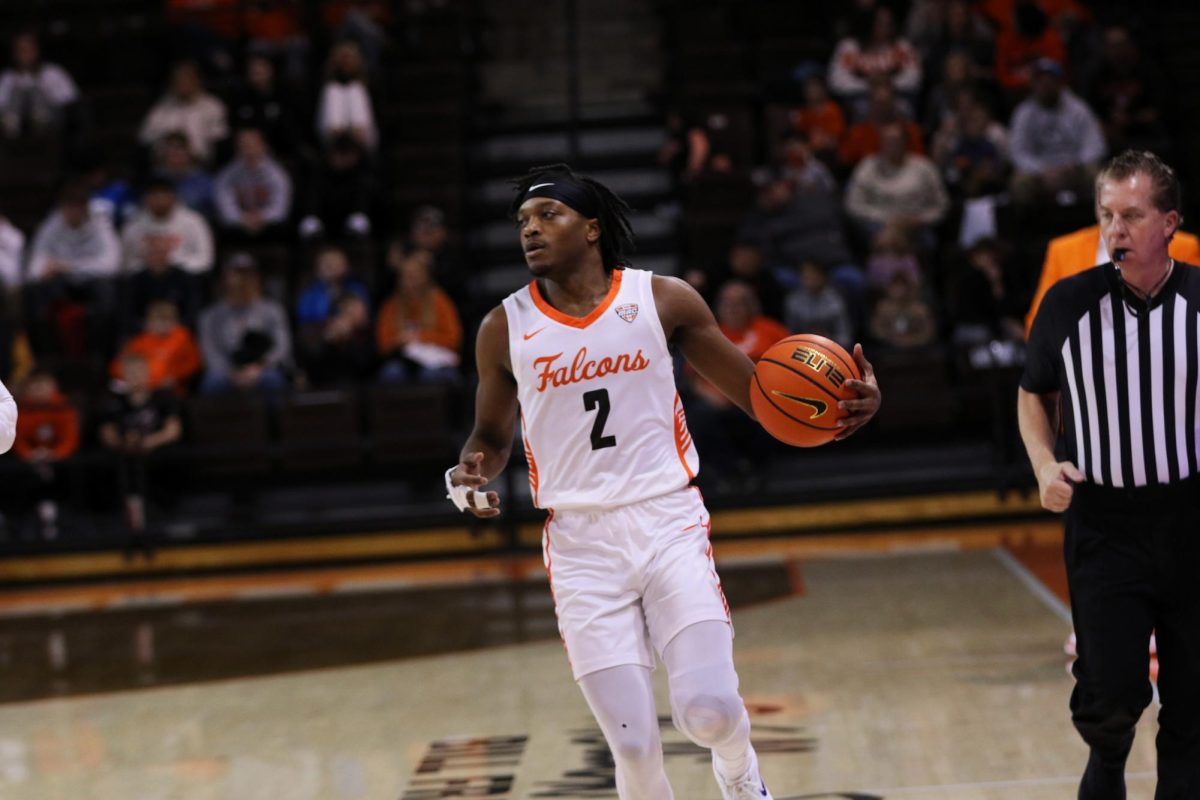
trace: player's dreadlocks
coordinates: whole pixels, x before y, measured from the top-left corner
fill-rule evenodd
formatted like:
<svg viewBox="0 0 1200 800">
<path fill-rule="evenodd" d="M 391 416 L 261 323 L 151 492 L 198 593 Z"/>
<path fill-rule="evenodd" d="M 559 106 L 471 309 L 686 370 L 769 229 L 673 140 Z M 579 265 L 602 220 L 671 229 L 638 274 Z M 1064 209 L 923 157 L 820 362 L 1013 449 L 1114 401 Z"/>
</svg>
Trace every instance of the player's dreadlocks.
<svg viewBox="0 0 1200 800">
<path fill-rule="evenodd" d="M 515 218 L 530 189 L 542 183 L 558 180 L 573 184 L 586 193 L 596 208 L 595 218 L 599 221 L 601 256 L 606 271 L 627 265 L 627 259 L 635 250 L 635 238 L 627 216 L 631 209 L 626 202 L 606 186 L 592 178 L 577 174 L 567 164 L 557 163 L 531 168 L 525 176 L 513 182 L 516 193 L 509 209 L 509 216 Z"/>
</svg>

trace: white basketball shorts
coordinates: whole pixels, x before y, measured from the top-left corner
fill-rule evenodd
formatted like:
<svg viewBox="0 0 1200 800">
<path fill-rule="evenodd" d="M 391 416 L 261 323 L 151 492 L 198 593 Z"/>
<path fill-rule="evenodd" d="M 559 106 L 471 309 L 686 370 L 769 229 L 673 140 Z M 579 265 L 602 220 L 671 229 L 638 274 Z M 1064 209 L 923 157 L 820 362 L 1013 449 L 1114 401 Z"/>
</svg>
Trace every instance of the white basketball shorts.
<svg viewBox="0 0 1200 800">
<path fill-rule="evenodd" d="M 591 672 L 631 663 L 652 669 L 665 646 L 683 629 L 698 622 L 713 620 L 730 622 L 729 611 L 712 556 L 709 516 L 698 489 L 689 487 L 654 498 L 608 509 L 551 511 L 544 528 L 543 553 L 553 593 L 559 627 L 576 681 Z"/>
</svg>

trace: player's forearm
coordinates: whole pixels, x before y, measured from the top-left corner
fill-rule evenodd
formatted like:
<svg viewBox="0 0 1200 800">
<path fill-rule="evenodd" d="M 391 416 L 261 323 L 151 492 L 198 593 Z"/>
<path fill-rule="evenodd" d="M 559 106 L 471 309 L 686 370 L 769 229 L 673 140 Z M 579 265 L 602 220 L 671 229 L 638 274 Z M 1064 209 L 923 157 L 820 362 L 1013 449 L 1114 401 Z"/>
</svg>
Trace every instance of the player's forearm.
<svg viewBox="0 0 1200 800">
<path fill-rule="evenodd" d="M 752 418 L 756 418 L 750 400 L 750 385 L 755 369 L 754 362 L 744 353 L 735 346 L 714 326 L 702 336 L 688 336 L 680 342 L 681 351 L 687 361 L 700 375 Z"/>
<path fill-rule="evenodd" d="M 731 345 L 730 349 L 736 354 L 718 364 L 711 363 L 702 358 L 688 360 L 698 373 L 723 395 L 755 420 L 755 416 L 750 399 L 750 387 L 754 371 L 754 363 L 746 356 Z"/>
<path fill-rule="evenodd" d="M 756 419 L 750 396 L 750 390 L 754 372 L 754 364 L 747 358 L 744 364 L 739 364 L 737 370 L 732 370 L 724 385 L 718 384 L 718 387 L 726 397 L 740 408 L 752 419 Z"/>
<path fill-rule="evenodd" d="M 1054 396 L 1039 395 L 1019 389 L 1018 400 L 1018 419 L 1021 436 L 1031 463 L 1036 475 L 1045 465 L 1056 462 L 1054 447 L 1057 412 Z"/>
<path fill-rule="evenodd" d="M 483 462 L 480 466 L 480 473 L 490 481 L 494 479 L 501 474 L 507 465 L 511 454 L 512 437 L 503 437 L 489 432 L 476 429 L 472 432 L 461 451 L 460 456 L 460 461 L 465 459 L 469 454 L 480 452 L 484 454 Z"/>
</svg>

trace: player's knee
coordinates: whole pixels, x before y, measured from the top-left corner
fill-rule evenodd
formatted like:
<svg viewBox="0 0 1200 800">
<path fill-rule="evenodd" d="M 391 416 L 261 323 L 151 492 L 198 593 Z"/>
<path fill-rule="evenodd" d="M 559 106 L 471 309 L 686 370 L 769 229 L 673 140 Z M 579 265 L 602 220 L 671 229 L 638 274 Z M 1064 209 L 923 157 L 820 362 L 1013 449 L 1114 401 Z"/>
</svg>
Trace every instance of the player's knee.
<svg viewBox="0 0 1200 800">
<path fill-rule="evenodd" d="M 704 747 L 712 747 L 728 740 L 738 729 L 745 717 L 744 706 L 737 695 L 725 696 L 699 694 L 681 698 L 673 698 L 673 715 L 676 728 L 695 743 Z"/>
<path fill-rule="evenodd" d="M 643 735 L 629 734 L 617 736 L 610 744 L 615 761 L 635 770 L 641 767 L 652 765 L 661 758 L 661 748 L 658 742 L 652 737 Z"/>
</svg>

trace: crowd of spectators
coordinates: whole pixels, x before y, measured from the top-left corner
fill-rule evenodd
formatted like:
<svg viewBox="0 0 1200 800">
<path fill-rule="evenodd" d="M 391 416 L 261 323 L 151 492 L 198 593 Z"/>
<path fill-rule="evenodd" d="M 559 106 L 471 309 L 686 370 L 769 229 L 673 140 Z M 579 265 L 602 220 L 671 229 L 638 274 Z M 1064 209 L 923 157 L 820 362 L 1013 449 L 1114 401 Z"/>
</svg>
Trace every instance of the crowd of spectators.
<svg viewBox="0 0 1200 800">
<path fill-rule="evenodd" d="M 688 279 L 713 300 L 726 280 L 738 279 L 755 288 L 762 312 L 794 329 L 825 333 L 847 346 L 862 338 L 881 348 L 911 349 L 950 339 L 956 327 L 1019 340 L 1020 305 L 1028 302 L 1037 275 L 1014 276 L 1009 249 L 998 246 L 998 209 L 1010 209 L 1016 219 L 1034 219 L 1048 208 L 1089 208 L 1095 172 L 1106 155 L 1123 146 L 1167 148 L 1160 75 L 1124 24 L 1097 24 L 1075 0 L 915 0 L 899 20 L 892 4 L 868 0 L 856 3 L 826 64 L 803 64 L 795 70 L 797 104 L 787 110 L 766 148 L 770 162 L 754 173 L 755 199 L 738 230 L 726 264 L 692 264 Z M 676 147 L 663 154 L 686 188 L 731 167 L 713 156 L 681 162 Z M 690 157 L 713 150 L 701 125 L 687 130 L 686 151 Z"/>
<path fill-rule="evenodd" d="M 792 101 L 772 100 L 762 126 L 764 163 L 752 172 L 753 195 L 725 260 L 709 263 L 704 252 L 690 252 L 686 278 L 718 308 L 730 286 L 754 293 L 754 313 L 784 324 L 786 331 L 824 334 L 848 348 L 861 340 L 878 357 L 912 351 L 941 354 L 952 370 L 981 365 L 971 349 L 1006 353 L 1006 366 L 1020 363 L 1024 318 L 1032 298 L 1040 259 L 1017 257 L 1013 231 L 1026 240 L 1047 233 L 1047 220 L 1089 218 L 1094 178 L 1105 157 L 1129 147 L 1151 148 L 1170 161 L 1165 80 L 1129 25 L 1096 18 L 1077 0 L 915 0 L 909 4 L 864 0 L 847 12 L 826 62 L 803 62 L 793 70 Z M 719 192 L 738 168 L 722 155 L 722 131 L 696 123 L 675 128 L 661 161 L 672 170 L 683 194 L 702 192 L 709 176 Z M 724 441 L 705 413 L 697 422 L 699 444 Z M 705 398 L 704 386 L 692 385 L 690 394 Z"/>
<path fill-rule="evenodd" d="M 21 457 L 42 534 L 54 538 L 64 478 L 56 466 L 89 441 L 114 454 L 130 530 L 145 528 L 146 457 L 180 439 L 181 401 L 192 395 L 251 391 L 276 404 L 293 388 L 355 386 L 367 381 L 459 383 L 463 327 L 458 305 L 440 285 L 459 274 L 445 215 L 436 206 L 392 210 L 378 183 L 381 137 L 374 95 L 390 11 L 384 2 L 328 2 L 322 6 L 325 42 L 316 43 L 294 18 L 303 3 L 251 4 L 236 26 L 222 15 L 225 5 L 166 1 L 172 63 L 162 65 L 162 92 L 132 128 L 137 158 L 117 164 L 88 136 L 89 100 L 68 70 L 43 58 L 40 36 L 30 29 L 16 33 L 0 76 L 0 145 L 53 155 L 56 200 L 40 222 L 23 230 L 11 223 L 0 200 L 0 377 L 21 389 Z"/>
<path fill-rule="evenodd" d="M 464 326 L 460 313 L 464 272 L 451 253 L 446 215 L 432 205 L 418 208 L 399 225 L 380 209 L 381 125 L 374 95 L 389 12 L 386 2 L 328 2 L 330 42 L 316 43 L 275 3 L 245 21 L 249 35 L 232 36 L 218 15 L 197 19 L 186 2 L 168 1 L 172 51 L 183 58 L 163 68 L 163 92 L 137 126 L 138 163 L 108 164 L 86 141 L 86 103 L 69 72 L 43 58 L 36 34 L 17 34 L 0 81 L 0 140 L 68 140 L 58 201 L 36 229 L 21 231 L 0 215 L 0 275 L 5 313 L 0 319 L 0 375 L 31 380 L 38 407 L 57 408 L 67 401 L 54 375 L 61 366 L 100 357 L 117 398 L 129 398 L 134 383 L 174 402 L 196 393 L 259 392 L 274 403 L 291 388 L 381 382 L 461 381 Z M 689 263 L 685 276 L 711 301 L 727 334 L 753 355 L 765 335 L 788 331 L 820 332 L 848 347 L 860 339 L 879 352 L 1021 341 L 1020 323 L 1037 276 L 1021 273 L 1000 233 L 1000 215 L 1036 220 L 1047 208 L 1088 207 L 1095 170 L 1107 154 L 1124 147 L 1169 148 L 1161 73 L 1127 25 L 1097 22 L 1077 0 L 859 0 L 840 23 L 825 61 L 795 68 L 795 96 L 752 173 L 753 197 L 720 263 Z M 686 187 L 745 167 L 693 118 L 673 113 L 662 161 Z M 24 451 L 30 463 L 51 461 L 79 436 L 60 431 Z M 732 425 L 732 416 L 690 375 L 690 394 L 708 405 L 694 415 Z M 274 253 L 288 253 L 282 278 Z M 734 435 L 731 449 L 754 439 Z M 122 472 L 136 488 L 138 472 Z"/>
</svg>

